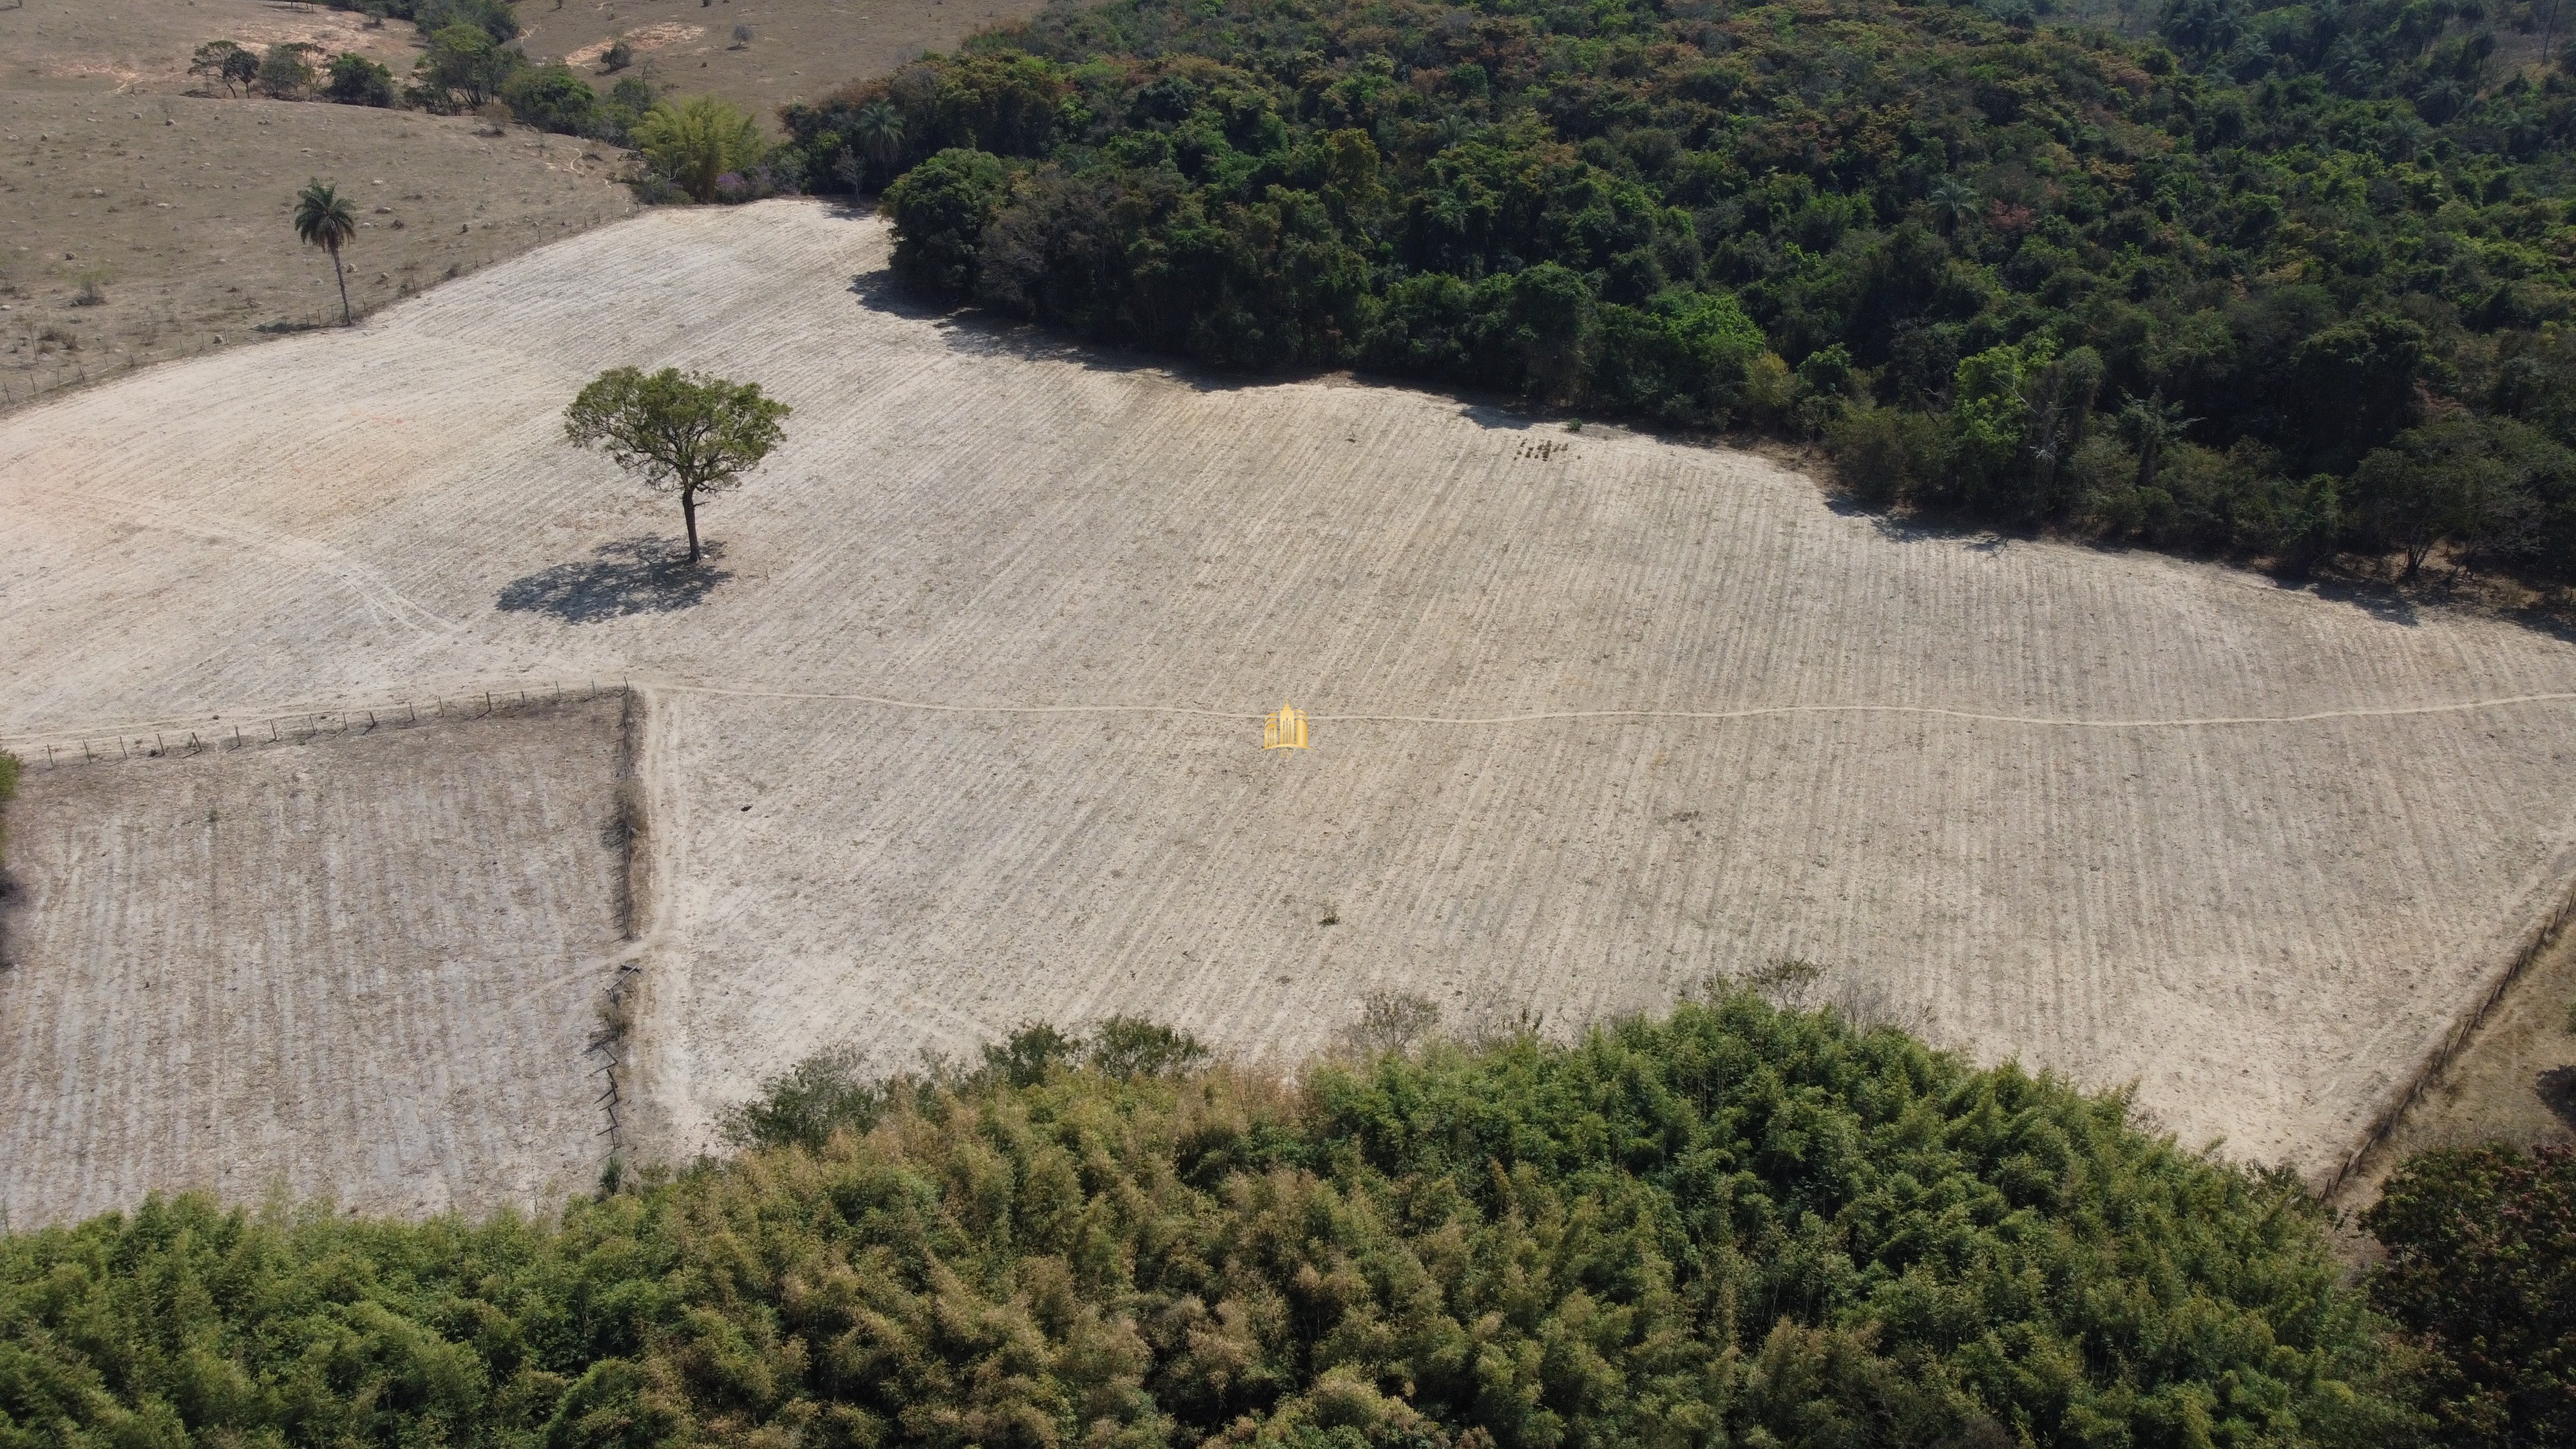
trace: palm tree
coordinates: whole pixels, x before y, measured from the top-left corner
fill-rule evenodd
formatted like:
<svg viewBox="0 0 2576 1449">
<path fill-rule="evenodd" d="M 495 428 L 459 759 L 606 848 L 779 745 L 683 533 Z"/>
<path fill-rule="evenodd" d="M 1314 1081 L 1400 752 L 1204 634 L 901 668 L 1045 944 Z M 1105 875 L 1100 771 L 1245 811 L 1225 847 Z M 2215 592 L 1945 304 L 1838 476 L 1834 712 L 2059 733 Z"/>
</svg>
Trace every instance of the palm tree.
<svg viewBox="0 0 2576 1449">
<path fill-rule="evenodd" d="M 1941 218 L 1943 234 L 1951 233 L 1961 221 L 1970 220 L 1976 215 L 1980 198 L 1976 189 L 1954 176 L 1941 181 L 1927 196 L 1928 205 Z"/>
<path fill-rule="evenodd" d="M 2116 417 L 2116 428 L 2138 457 L 2137 487 L 2142 490 L 2155 486 L 2166 451 L 2182 439 L 2187 428 L 2199 420 L 2183 417 L 2181 403 L 2165 401 L 2159 389 L 2145 400 L 2129 395 Z"/>
<path fill-rule="evenodd" d="M 905 127 L 903 114 L 887 101 L 879 100 L 862 108 L 853 119 L 852 134 L 874 159 L 891 167 L 901 156 Z"/>
<path fill-rule="evenodd" d="M 634 140 L 660 174 L 668 178 L 695 201 L 704 203 L 716 197 L 718 180 L 728 173 L 747 171 L 758 164 L 767 148 L 754 118 L 723 100 L 702 96 L 658 103 L 634 127 Z"/>
<path fill-rule="evenodd" d="M 304 243 L 327 249 L 343 303 L 344 326 L 354 325 L 339 253 L 342 245 L 353 238 L 356 225 L 351 207 L 331 185 L 314 177 L 298 196 L 293 218 L 296 233 Z"/>
</svg>

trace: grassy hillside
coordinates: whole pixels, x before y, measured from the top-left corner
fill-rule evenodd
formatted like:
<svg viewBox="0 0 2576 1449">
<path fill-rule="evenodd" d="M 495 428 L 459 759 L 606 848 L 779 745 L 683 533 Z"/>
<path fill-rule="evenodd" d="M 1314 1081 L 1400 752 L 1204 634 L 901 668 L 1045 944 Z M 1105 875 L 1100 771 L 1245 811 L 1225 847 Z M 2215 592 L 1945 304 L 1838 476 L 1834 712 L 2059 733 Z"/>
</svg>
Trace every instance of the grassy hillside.
<svg viewBox="0 0 2576 1449">
<path fill-rule="evenodd" d="M 2373 1378 L 2389 1363 L 2295 1186 L 2211 1166 L 2129 1126 L 2122 1103 L 1932 1054 L 1908 1039 L 1731 997 L 1554 1047 L 1527 1038 L 1314 1070 L 1297 1090 L 1227 1069 L 1179 1068 L 1181 1042 L 1134 1027 L 1081 1046 L 1040 1028 L 988 1052 L 983 1068 L 866 1086 L 841 1061 L 812 1064 L 735 1120 L 742 1135 L 784 1144 L 568 1207 L 559 1225 L 363 1222 L 317 1210 L 241 1214 L 195 1198 L 0 1242 L 0 1443 L 485 1443 L 1543 1445 L 1732 1444 L 2371 1444 L 2405 1423 Z"/>
<path fill-rule="evenodd" d="M 1045 15 L 785 116 L 816 177 L 845 152 L 885 194 L 904 240 L 897 266 L 922 286 L 1075 331 L 1235 366 L 1342 365 L 1506 388 L 1573 406 L 1692 426 L 1756 425 L 1832 439 L 1866 498 L 2179 547 L 2235 549 L 2304 565 L 2342 549 L 2389 557 L 2409 572 L 2440 553 L 2553 578 L 2576 566 L 2576 359 L 2565 327 L 2576 241 L 2565 207 L 2576 94 L 2559 64 L 2505 65 L 2495 37 L 2542 16 L 2435 1 L 2268 9 L 2181 0 L 2151 40 L 2046 22 L 2027 6 L 1511 0 L 1459 8 L 1400 0 L 1117 0 Z"/>
</svg>

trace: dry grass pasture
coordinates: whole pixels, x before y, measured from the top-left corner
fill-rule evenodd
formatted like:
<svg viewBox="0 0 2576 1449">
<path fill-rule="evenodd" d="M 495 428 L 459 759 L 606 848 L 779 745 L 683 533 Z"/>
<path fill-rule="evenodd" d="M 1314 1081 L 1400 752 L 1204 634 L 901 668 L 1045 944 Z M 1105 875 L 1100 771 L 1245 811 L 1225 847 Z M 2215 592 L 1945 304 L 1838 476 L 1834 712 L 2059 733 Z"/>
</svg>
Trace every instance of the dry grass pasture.
<svg viewBox="0 0 2576 1449">
<path fill-rule="evenodd" d="M 2565 932 L 2495 1003 L 2455 1059 L 2427 1083 L 2425 1091 L 2384 1140 L 2373 1147 L 2337 1193 L 2342 1204 L 2358 1208 L 2375 1199 L 2385 1178 L 2413 1152 L 2499 1139 L 2525 1146 L 2576 1142 L 2576 1030 L 2571 1030 L 2571 1010 L 2576 1010 L 2576 932 Z"/>
<path fill-rule="evenodd" d="M 523 47 L 534 57 L 565 60 L 609 83 L 600 60 L 613 42 L 624 39 L 635 55 L 632 72 L 671 92 L 719 95 L 755 113 L 773 134 L 782 134 L 774 113 L 784 103 L 814 98 L 854 79 L 880 72 L 929 52 L 948 50 L 973 31 L 1042 9 L 1037 0 L 697 0 L 578 0 L 558 8 L 531 2 L 519 6 Z M 736 42 L 737 26 L 750 27 L 751 40 Z"/>
<path fill-rule="evenodd" d="M 2576 647 L 2499 621 L 2316 593 L 2170 558 L 1912 531 L 1834 508 L 1811 481 L 1753 455 L 1547 422 L 1390 386 L 1197 378 L 908 308 L 888 293 L 883 225 L 807 202 L 652 214 L 531 253 L 389 308 L 361 327 L 148 370 L 0 422 L 0 734 L 17 740 L 527 680 L 632 677 L 653 699 L 640 750 L 652 821 L 638 1074 L 649 1141 L 674 1154 L 703 1145 L 714 1113 L 805 1052 L 848 1038 L 888 1060 L 985 1041 L 1023 1020 L 1140 1011 L 1282 1062 L 1330 1040 L 1369 990 L 1419 991 L 1467 1023 L 1532 1010 L 1560 1029 L 1794 956 L 1826 964 L 1830 992 L 1990 1061 L 2008 1056 L 2137 1098 L 2184 1139 L 2330 1176 L 2576 880 Z M 783 450 L 703 519 L 721 552 L 693 579 L 668 569 L 677 513 L 560 439 L 559 409 L 601 366 L 692 366 L 760 380 L 796 408 Z M 1312 751 L 1262 753 L 1256 717 L 1288 696 L 1313 713 Z"/>
<path fill-rule="evenodd" d="M 355 202 L 362 228 L 346 254 L 351 302 L 366 311 L 443 279 L 637 209 L 627 189 L 612 182 L 617 152 L 516 127 L 500 138 L 481 134 L 473 119 L 325 104 L 186 95 L 204 83 L 184 73 L 196 45 L 222 37 L 253 46 L 295 40 L 364 51 L 405 73 L 414 55 L 409 25 L 367 29 L 355 13 L 262 1 L 28 0 L 0 16 L 0 407 L 145 364 L 264 340 L 281 330 L 338 321 L 338 298 L 325 257 L 295 241 L 289 222 L 294 193 L 315 176 L 335 181 Z"/>
<path fill-rule="evenodd" d="M 11 894 L 0 920 L 10 964 L 0 972 L 0 1206 L 18 1227 L 132 1206 L 148 1190 L 200 1185 L 256 1201 L 273 1186 L 379 1213 L 547 1208 L 595 1182 L 607 1152 L 593 1039 L 620 949 L 624 837 L 613 829 L 622 714 L 614 693 L 590 704 L 282 744 L 34 771 L 9 815 Z"/>
<path fill-rule="evenodd" d="M 185 72 L 196 46 L 220 38 L 255 47 L 296 40 L 364 53 L 406 76 L 418 52 L 415 27 L 399 21 L 369 28 L 357 13 L 282 0 L 26 0 L 0 11 L 0 409 L 148 363 L 240 345 L 339 318 L 328 262 L 291 236 L 292 195 L 313 176 L 336 181 L 357 200 L 363 230 L 347 254 L 351 299 L 361 312 L 636 209 L 615 149 L 517 126 L 495 137 L 472 118 L 187 93 L 208 83 Z M 531 56 L 571 56 L 597 75 L 596 52 L 631 31 L 640 74 L 673 94 L 719 93 L 754 110 L 775 131 L 775 107 L 956 42 L 974 28 L 1036 8 L 1017 0 L 717 0 L 629 0 L 548 8 L 531 0 L 519 7 Z M 756 39 L 735 50 L 731 29 L 747 22 Z"/>
</svg>

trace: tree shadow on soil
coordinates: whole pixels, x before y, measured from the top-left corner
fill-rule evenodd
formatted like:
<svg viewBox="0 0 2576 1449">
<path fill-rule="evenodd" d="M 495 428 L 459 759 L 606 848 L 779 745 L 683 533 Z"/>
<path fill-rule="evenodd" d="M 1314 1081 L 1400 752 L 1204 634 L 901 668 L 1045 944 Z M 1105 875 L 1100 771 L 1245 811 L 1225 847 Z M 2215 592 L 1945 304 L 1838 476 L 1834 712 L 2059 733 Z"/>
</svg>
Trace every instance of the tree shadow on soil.
<svg viewBox="0 0 2576 1449">
<path fill-rule="evenodd" d="M 2418 625 L 2421 621 L 2416 599 L 2389 584 L 2372 580 L 2285 576 L 2276 580 L 2281 588 L 2295 592 L 2307 592 L 2320 599 L 2352 605 L 2375 619 L 2411 627 Z"/>
<path fill-rule="evenodd" d="M 2534 1089 L 2544 1105 L 2569 1129 L 2576 1130 L 2576 1066 L 2556 1068 L 2538 1075 Z"/>
<path fill-rule="evenodd" d="M 1258 372 L 1227 372 L 1179 357 L 1087 341 L 1044 324 L 1021 321 L 974 306 L 937 302 L 904 285 L 888 267 L 854 276 L 848 290 L 868 310 L 933 323 L 943 342 L 953 350 L 977 355 L 1074 364 L 1090 371 L 1114 374 L 1150 373 L 1171 379 L 1200 392 L 1223 393 L 1270 387 L 1329 375 L 1329 368 L 1287 368 Z"/>
<path fill-rule="evenodd" d="M 852 276 L 848 291 L 865 309 L 932 324 L 947 347 L 972 354 L 1069 363 L 1097 373 L 1152 373 L 1205 393 L 1235 392 L 1344 375 L 1355 385 L 1390 387 L 1453 400 L 1460 416 L 1488 429 L 1516 431 L 1562 426 L 1580 414 L 1459 383 L 1308 367 L 1259 372 L 1228 372 L 1179 357 L 1086 341 L 1046 324 L 1022 322 L 977 307 L 928 299 L 902 284 L 888 266 Z M 2262 566 L 2255 561 L 2156 549 L 2120 542 L 2068 538 L 2067 542 L 2109 553 L 2137 551 L 2179 559 L 2213 562 L 2269 576 L 2279 587 L 2354 607 L 2374 619 L 2411 628 L 2421 622 L 2420 606 L 2444 602 L 2438 595 L 2366 578 L 2322 576 Z M 1827 506 L 1839 515 L 1865 518 L 1883 539 L 1901 544 L 1944 543 L 1988 555 L 2054 536 L 2040 529 L 2008 527 L 1934 511 L 1898 510 L 1864 504 L 1830 485 L 1823 490 Z M 1642 419 L 1603 419 L 1618 429 L 1686 446 L 1746 447 L 1743 437 L 1698 429 L 1661 427 Z M 2576 644 L 2576 615 L 2560 608 L 2528 608 L 2498 614 L 2523 627 Z M 851 205 L 842 215 L 872 215 L 874 207 Z"/>
<path fill-rule="evenodd" d="M 702 562 L 689 564 L 684 540 L 649 537 L 602 544 L 588 561 L 561 564 L 513 581 L 502 589 L 495 604 L 500 611 L 546 613 L 570 623 L 595 622 L 635 614 L 666 613 L 696 606 L 732 574 L 714 565 L 724 552 L 721 543 L 704 544 Z"/>
</svg>

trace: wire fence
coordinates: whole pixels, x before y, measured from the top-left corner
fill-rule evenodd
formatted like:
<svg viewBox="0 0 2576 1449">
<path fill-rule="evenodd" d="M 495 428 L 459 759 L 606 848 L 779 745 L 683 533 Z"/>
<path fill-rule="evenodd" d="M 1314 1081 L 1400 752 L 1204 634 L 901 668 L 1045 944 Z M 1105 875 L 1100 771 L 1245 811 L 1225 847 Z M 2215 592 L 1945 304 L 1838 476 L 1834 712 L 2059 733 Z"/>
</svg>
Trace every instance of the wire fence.
<svg viewBox="0 0 2576 1449">
<path fill-rule="evenodd" d="M 20 759 L 23 768 L 50 770 L 145 759 L 183 758 L 208 753 L 311 743 L 317 740 L 530 711 L 624 695 L 627 681 L 590 680 L 573 683 L 548 681 L 466 693 L 394 697 L 361 704 L 234 718 L 210 715 L 203 720 L 109 732 L 0 738 L 0 744 Z"/>
</svg>

